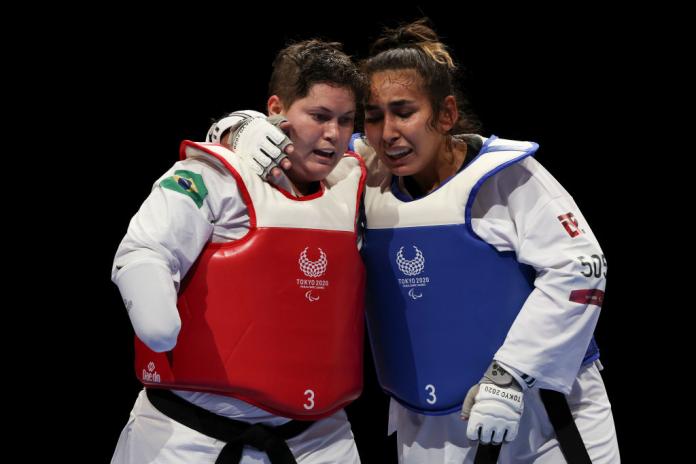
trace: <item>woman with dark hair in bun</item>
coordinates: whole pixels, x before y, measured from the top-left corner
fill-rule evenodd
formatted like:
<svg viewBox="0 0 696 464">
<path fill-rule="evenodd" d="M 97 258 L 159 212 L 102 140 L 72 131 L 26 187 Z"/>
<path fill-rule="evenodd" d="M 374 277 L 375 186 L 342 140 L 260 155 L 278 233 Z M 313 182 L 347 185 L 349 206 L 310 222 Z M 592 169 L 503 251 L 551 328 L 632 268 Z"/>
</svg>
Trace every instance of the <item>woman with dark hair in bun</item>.
<svg viewBox="0 0 696 464">
<path fill-rule="evenodd" d="M 479 128 L 455 84 L 455 61 L 425 19 L 386 32 L 374 44 L 362 67 L 370 83 L 365 109 L 365 137 L 354 139 L 355 149 L 366 158 L 369 174 L 365 197 L 366 226 L 362 251 L 368 271 L 368 325 L 380 384 L 391 397 L 389 432 L 396 430 L 400 463 L 472 462 L 478 443 L 503 444 L 499 462 L 542 463 L 575 462 L 615 463 L 620 460 L 610 403 L 600 373 L 599 351 L 593 337 L 605 289 L 606 261 L 595 237 L 572 197 L 532 156 L 539 147 L 533 143 L 477 135 Z"/>
<path fill-rule="evenodd" d="M 600 373 L 599 350 L 593 337 L 604 295 L 607 262 L 596 239 L 571 195 L 532 157 L 539 147 L 537 143 L 479 136 L 480 127 L 455 83 L 456 62 L 425 19 L 383 33 L 361 65 L 370 85 L 365 104 L 365 136 L 353 136 L 353 149 L 364 157 L 369 173 L 363 202 L 365 225 L 362 252 L 368 272 L 367 322 L 380 385 L 390 395 L 389 434 L 396 430 L 399 461 L 405 463 L 440 463 L 473 462 L 479 443 L 506 446 L 482 447 L 505 463 L 615 463 L 620 461 L 611 407 Z M 270 164 L 268 159 L 248 157 L 252 163 Z"/>
</svg>

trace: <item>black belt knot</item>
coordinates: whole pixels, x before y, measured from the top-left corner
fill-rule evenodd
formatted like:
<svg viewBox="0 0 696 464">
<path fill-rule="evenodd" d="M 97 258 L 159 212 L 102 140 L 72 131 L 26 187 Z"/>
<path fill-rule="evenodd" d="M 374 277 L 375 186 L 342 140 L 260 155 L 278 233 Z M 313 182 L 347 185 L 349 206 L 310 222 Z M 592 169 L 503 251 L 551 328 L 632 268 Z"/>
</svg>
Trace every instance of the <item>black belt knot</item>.
<svg viewBox="0 0 696 464">
<path fill-rule="evenodd" d="M 261 451 L 266 452 L 270 460 L 274 464 L 297 464 L 285 441 L 274 428 L 266 426 L 262 424 L 250 424 L 240 435 L 230 437 L 216 460 L 216 464 L 236 464 L 240 462 L 244 445 L 251 446 Z"/>
<path fill-rule="evenodd" d="M 314 423 L 313 421 L 291 421 L 278 427 L 274 427 L 261 424 L 252 424 L 227 418 L 213 413 L 189 402 L 167 390 L 146 388 L 148 398 L 155 408 L 168 417 L 198 432 L 226 443 L 216 460 L 216 464 L 236 464 L 240 462 L 244 446 L 250 446 L 266 453 L 273 464 L 297 464 L 285 441 L 302 433 Z"/>
</svg>

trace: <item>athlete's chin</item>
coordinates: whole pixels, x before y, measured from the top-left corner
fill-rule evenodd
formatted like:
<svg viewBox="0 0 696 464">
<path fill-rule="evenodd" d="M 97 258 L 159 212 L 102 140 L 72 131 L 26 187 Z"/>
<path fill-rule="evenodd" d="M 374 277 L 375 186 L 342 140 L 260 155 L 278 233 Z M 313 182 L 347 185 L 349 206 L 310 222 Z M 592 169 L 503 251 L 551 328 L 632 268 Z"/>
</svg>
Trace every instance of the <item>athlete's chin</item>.
<svg viewBox="0 0 696 464">
<path fill-rule="evenodd" d="M 418 171 L 417 167 L 409 164 L 398 164 L 396 165 L 389 166 L 389 169 L 392 174 L 400 177 L 413 175 Z"/>
<path fill-rule="evenodd" d="M 305 172 L 308 178 L 311 178 L 311 181 L 320 181 L 326 178 L 332 171 L 335 167 L 337 163 L 320 160 L 321 161 L 310 162 L 306 167 Z"/>
<path fill-rule="evenodd" d="M 399 158 L 390 157 L 384 154 L 381 154 L 381 158 L 384 164 L 390 171 L 393 175 L 404 176 L 412 175 L 418 171 L 419 167 L 416 159 L 411 152 L 410 154 Z"/>
<path fill-rule="evenodd" d="M 303 181 L 308 182 L 315 182 L 324 180 L 331 172 L 335 166 L 333 165 L 310 165 L 305 167 L 301 176 Z"/>
</svg>

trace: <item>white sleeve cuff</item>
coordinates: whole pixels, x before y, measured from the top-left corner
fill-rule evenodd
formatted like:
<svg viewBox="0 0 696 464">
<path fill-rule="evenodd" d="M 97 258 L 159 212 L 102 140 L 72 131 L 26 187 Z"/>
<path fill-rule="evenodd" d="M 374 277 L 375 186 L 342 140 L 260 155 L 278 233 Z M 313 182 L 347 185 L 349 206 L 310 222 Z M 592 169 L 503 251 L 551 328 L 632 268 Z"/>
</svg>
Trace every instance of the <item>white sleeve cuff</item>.
<svg viewBox="0 0 696 464">
<path fill-rule="evenodd" d="M 496 362 L 504 368 L 518 383 L 525 392 L 528 389 L 533 387 L 536 382 L 536 378 L 526 374 L 496 359 Z"/>
</svg>

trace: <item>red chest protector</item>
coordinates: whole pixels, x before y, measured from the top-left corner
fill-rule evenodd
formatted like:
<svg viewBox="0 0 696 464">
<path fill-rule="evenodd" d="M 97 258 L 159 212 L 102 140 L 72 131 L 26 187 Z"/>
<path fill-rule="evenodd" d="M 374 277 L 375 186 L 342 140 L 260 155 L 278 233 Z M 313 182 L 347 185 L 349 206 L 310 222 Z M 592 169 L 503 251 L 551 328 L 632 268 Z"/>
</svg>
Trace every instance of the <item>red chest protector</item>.
<svg viewBox="0 0 696 464">
<path fill-rule="evenodd" d="M 242 239 L 226 243 L 209 243 L 187 275 L 180 290 L 178 304 L 182 325 L 175 349 L 166 353 L 154 353 L 136 338 L 136 374 L 145 385 L 222 394 L 238 398 L 278 415 L 307 420 L 328 416 L 358 397 L 362 389 L 363 321 L 365 271 L 356 246 L 355 220 L 365 175 L 364 165 L 358 157 L 346 155 L 316 195 L 296 199 L 263 182 L 228 151 L 219 145 L 182 143 L 182 157 L 204 156 L 217 158 L 231 172 L 247 205 L 250 219 L 250 232 Z"/>
</svg>

